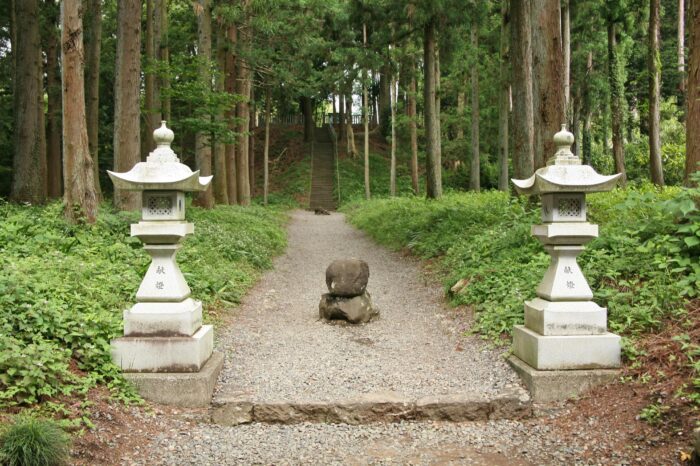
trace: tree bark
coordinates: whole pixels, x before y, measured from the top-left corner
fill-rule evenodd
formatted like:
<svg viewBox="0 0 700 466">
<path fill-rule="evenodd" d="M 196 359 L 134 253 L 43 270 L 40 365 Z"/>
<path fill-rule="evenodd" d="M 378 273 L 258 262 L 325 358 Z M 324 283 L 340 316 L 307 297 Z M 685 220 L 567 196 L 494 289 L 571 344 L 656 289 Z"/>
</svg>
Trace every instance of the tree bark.
<svg viewBox="0 0 700 466">
<path fill-rule="evenodd" d="M 47 58 L 46 65 L 47 109 L 47 134 L 46 138 L 47 146 L 47 193 L 49 198 L 56 199 L 62 197 L 63 193 L 62 188 L 61 117 L 62 100 L 60 58 L 60 33 L 58 28 L 60 20 L 60 5 L 52 13 L 46 33 L 46 54 Z"/>
<path fill-rule="evenodd" d="M 535 169 L 545 166 L 547 159 L 553 156 L 556 150 L 553 140 L 553 135 L 560 130 L 561 125 L 566 122 L 564 90 L 564 65 L 562 49 L 562 41 L 560 0 L 536 0 L 531 3 L 532 22 L 531 26 L 532 42 L 532 73 L 538 78 L 532 81 L 533 89 L 534 147 L 534 161 Z"/>
<path fill-rule="evenodd" d="M 197 57 L 199 61 L 199 75 L 205 93 L 211 92 L 211 79 L 210 66 L 212 55 L 212 9 L 211 0 L 197 0 L 198 9 L 197 18 L 198 44 Z M 199 130 L 195 136 L 195 151 L 196 165 L 202 176 L 208 176 L 212 174 L 212 148 L 210 130 Z M 213 208 L 215 203 L 213 188 L 210 183 L 206 190 L 197 193 L 194 202 L 199 206 L 208 209 Z M 209 118 L 205 118 L 209 124 Z"/>
<path fill-rule="evenodd" d="M 156 46 L 157 54 L 157 58 L 161 64 L 165 65 L 169 64 L 168 14 L 168 4 L 169 0 L 156 0 L 154 13 Z M 156 90 L 155 94 L 160 97 L 160 102 L 161 114 L 163 120 L 169 120 L 171 113 L 171 104 L 169 92 L 170 88 L 170 78 L 168 73 L 165 72 L 160 75 L 160 79 L 156 81 Z"/>
<path fill-rule="evenodd" d="M 227 31 L 227 37 L 228 41 L 227 48 L 224 85 L 227 93 L 233 95 L 235 91 L 236 75 L 236 64 L 235 45 L 237 41 L 237 30 L 235 25 L 229 25 Z M 236 161 L 236 144 L 233 142 L 228 142 L 225 147 L 227 187 L 229 204 L 234 205 L 238 203 L 237 188 Z M 231 133 L 236 132 L 235 113 L 235 106 L 232 106 L 226 113 L 228 128 Z"/>
<path fill-rule="evenodd" d="M 251 93 L 251 72 L 246 61 L 242 57 L 238 57 L 237 78 L 237 93 L 241 96 L 243 100 L 237 104 L 237 114 L 239 122 L 238 131 L 239 135 L 236 161 L 237 189 L 237 199 L 239 204 L 245 206 L 249 205 L 251 200 L 249 173 L 249 122 L 250 114 L 249 101 Z M 245 49 L 249 49 L 250 44 L 249 18 L 246 18 L 243 25 L 238 29 L 240 45 Z M 248 10 L 248 5 L 246 1 L 243 2 L 244 9 Z M 246 16 L 250 13 L 246 12 Z"/>
<path fill-rule="evenodd" d="M 470 189 L 476 192 L 480 192 L 480 161 L 479 138 L 479 85 L 478 62 L 478 23 L 476 19 L 476 14 L 472 18 L 470 40 L 472 49 L 475 56 L 475 60 L 471 68 L 471 138 L 472 154 L 470 166 L 470 176 L 469 185 Z"/>
<path fill-rule="evenodd" d="M 98 153 L 99 143 L 98 139 L 99 117 L 99 93 L 100 71 L 101 37 L 102 23 L 101 0 L 86 0 L 86 17 L 84 22 L 86 50 L 85 66 L 86 70 L 86 84 L 85 88 L 86 98 L 86 111 L 89 148 L 93 162 L 95 189 L 99 201 L 102 197 L 99 173 L 100 175 Z"/>
<path fill-rule="evenodd" d="M 464 139 L 464 118 L 465 102 L 466 96 L 464 91 L 462 90 L 466 84 L 465 82 L 461 82 L 459 90 L 457 94 L 457 104 L 456 108 L 457 120 L 455 123 L 453 130 L 453 134 L 458 141 Z"/>
<path fill-rule="evenodd" d="M 498 189 L 502 191 L 508 191 L 509 126 L 510 108 L 510 69 L 509 65 L 510 61 L 509 42 L 509 17 L 508 2 L 503 2 L 501 10 L 502 20 L 500 42 L 500 71 L 499 102 L 498 169 L 499 174 L 498 185 Z"/>
<path fill-rule="evenodd" d="M 684 45 L 685 39 L 685 0 L 678 0 L 678 13 L 677 36 L 677 53 L 678 71 L 680 78 L 679 87 L 680 93 L 685 93 L 686 88 L 685 85 L 686 81 L 685 72 L 685 49 Z"/>
<path fill-rule="evenodd" d="M 436 30 L 435 18 L 431 18 L 424 27 L 424 113 L 426 142 L 427 198 L 440 198 L 442 194 L 441 171 L 441 146 L 439 120 L 439 108 L 437 104 L 436 41 Z"/>
<path fill-rule="evenodd" d="M 530 0 L 510 0 L 511 22 L 511 36 L 513 108 L 517 110 L 513 113 L 514 176 L 518 179 L 526 179 L 534 173 L 534 132 L 532 70 L 532 58 L 530 16 Z"/>
<path fill-rule="evenodd" d="M 162 18 L 155 13 L 161 5 L 157 4 L 163 0 L 146 0 L 147 4 L 146 23 L 146 37 L 145 44 L 146 64 L 147 68 L 145 73 L 144 82 L 144 87 L 145 93 L 144 98 L 144 102 L 146 117 L 146 131 L 148 135 L 159 126 L 162 119 L 161 108 L 156 69 L 159 51 L 161 26 L 158 21 Z"/>
<path fill-rule="evenodd" d="M 43 97 L 43 70 L 39 18 L 39 0 L 18 0 L 14 4 L 15 27 L 16 40 L 12 44 L 15 62 L 14 85 L 15 137 L 14 146 L 13 173 L 10 196 L 11 201 L 41 204 L 46 200 L 46 180 L 47 168 Z"/>
<path fill-rule="evenodd" d="M 220 136 L 215 140 L 214 151 L 214 196 L 216 204 L 229 204 L 228 195 L 227 179 L 226 156 L 226 147 Z M 216 30 L 217 32 L 217 62 L 216 89 L 217 93 L 222 94 L 225 90 L 225 83 L 226 55 L 227 53 L 226 40 L 227 27 L 219 25 Z M 223 127 L 225 122 L 225 112 L 222 108 L 215 117 L 217 121 L 217 127 Z"/>
<path fill-rule="evenodd" d="M 390 173 L 390 195 L 395 197 L 396 193 L 396 104 L 397 100 L 396 89 L 396 79 L 392 76 L 390 83 L 389 95 L 390 95 L 391 125 L 391 150 Z"/>
<path fill-rule="evenodd" d="M 141 0 L 125 0 L 118 2 L 117 17 L 117 44 L 114 89 L 114 136 L 113 140 L 114 158 L 114 169 L 118 172 L 124 172 L 129 170 L 141 160 L 140 121 L 140 58 L 141 36 Z M 137 192 L 115 189 L 114 196 L 115 205 L 122 210 L 137 210 L 141 208 L 141 195 Z M 64 113 L 64 125 L 68 116 Z"/>
<path fill-rule="evenodd" d="M 312 102 L 311 98 L 304 96 L 300 97 L 300 101 L 304 122 L 304 142 L 311 142 L 314 136 L 314 130 L 315 124 L 313 118 L 313 109 Z"/>
<path fill-rule="evenodd" d="M 368 78 L 366 68 L 363 72 L 363 81 L 362 85 L 363 97 L 363 112 L 364 134 L 364 173 L 365 195 L 366 199 L 370 199 L 371 194 L 370 189 L 369 150 L 369 131 L 368 84 L 367 82 Z M 366 24 L 363 22 L 363 45 L 366 50 L 367 47 L 367 37 Z"/>
<path fill-rule="evenodd" d="M 660 126 L 660 92 L 661 68 L 659 42 L 660 38 L 660 0 L 650 0 L 649 33 L 648 67 L 649 73 L 649 130 L 650 168 L 651 180 L 655 185 L 663 186 L 664 184 L 661 155 Z"/>
<path fill-rule="evenodd" d="M 611 94 L 610 101 L 613 153 L 615 172 L 622 174 L 620 182 L 622 185 L 626 185 L 626 173 L 624 157 L 623 134 L 624 130 L 623 128 L 624 86 L 620 74 L 620 65 L 618 55 L 616 40 L 615 24 L 609 18 L 607 26 L 608 41 L 607 45 L 608 49 L 608 81 Z"/>
<path fill-rule="evenodd" d="M 83 219 L 89 223 L 94 223 L 97 213 L 97 198 L 95 190 L 93 162 L 89 150 L 86 117 L 83 60 L 83 28 L 81 16 L 81 0 L 63 0 L 61 13 L 62 85 L 63 107 L 63 161 L 65 214 L 69 221 Z M 134 153 L 138 156 L 138 150 Z"/>
<path fill-rule="evenodd" d="M 346 131 L 347 135 L 346 137 L 347 141 L 347 153 L 354 158 L 359 154 L 356 147 L 353 126 L 352 104 L 353 102 L 351 93 L 346 95 L 345 103 L 346 107 L 347 129 Z"/>
<path fill-rule="evenodd" d="M 391 104 L 390 87 L 392 82 L 391 69 L 388 58 L 379 70 L 379 84 L 378 107 L 378 111 L 379 131 L 383 136 L 387 135 L 390 128 L 391 110 Z"/>
<path fill-rule="evenodd" d="M 685 181 L 687 185 L 697 184 L 690 179 L 691 175 L 700 170 L 700 119 L 696 116 L 700 114 L 700 0 L 689 0 L 688 16 L 689 32 L 689 45 L 687 95 L 687 107 L 688 115 L 693 115 L 697 117 L 686 119 L 686 150 Z"/>
<path fill-rule="evenodd" d="M 248 127 L 249 135 L 248 139 L 249 143 L 249 176 L 248 176 L 250 187 L 250 193 L 251 199 L 256 196 L 255 163 L 255 112 L 256 114 L 255 105 L 255 99 L 254 95 L 255 89 L 251 81 L 249 112 L 249 123 Z"/>
<path fill-rule="evenodd" d="M 268 205 L 269 175 L 269 152 L 271 105 L 271 91 L 268 85 L 266 89 L 265 104 L 265 137 L 264 142 L 263 165 L 264 174 L 263 179 L 263 201 L 264 205 Z"/>
<path fill-rule="evenodd" d="M 570 96 L 570 87 L 571 81 L 570 77 L 571 61 L 571 50 L 570 27 L 570 0 L 561 0 L 561 16 L 562 44 L 563 54 L 564 78 L 564 88 L 565 110 L 568 121 L 571 121 L 572 114 Z"/>
<path fill-rule="evenodd" d="M 416 77 L 415 60 L 411 60 L 411 76 L 409 86 L 407 111 L 409 122 L 410 143 L 411 151 L 410 167 L 412 188 L 415 195 L 419 194 L 418 156 L 418 146 L 416 112 Z"/>
</svg>

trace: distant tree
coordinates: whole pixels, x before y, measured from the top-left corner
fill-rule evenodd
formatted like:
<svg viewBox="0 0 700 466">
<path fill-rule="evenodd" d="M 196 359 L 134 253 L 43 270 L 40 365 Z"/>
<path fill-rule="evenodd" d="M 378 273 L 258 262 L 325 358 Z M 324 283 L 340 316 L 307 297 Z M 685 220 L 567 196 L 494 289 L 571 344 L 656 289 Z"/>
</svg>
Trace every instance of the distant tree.
<svg viewBox="0 0 700 466">
<path fill-rule="evenodd" d="M 653 183 L 663 187 L 664 179 L 661 156 L 660 125 L 660 103 L 661 69 L 659 44 L 660 36 L 660 0 L 650 0 L 649 31 L 648 43 L 649 47 L 648 52 L 649 90 L 649 150 L 651 179 Z"/>
<path fill-rule="evenodd" d="M 423 32 L 424 66 L 424 114 L 426 145 L 427 197 L 435 199 L 442 197 L 441 135 L 439 122 L 440 112 L 437 97 L 438 82 L 439 78 L 437 60 L 437 40 L 436 36 L 437 18 L 431 16 L 425 23 Z"/>
<path fill-rule="evenodd" d="M 43 6 L 47 9 L 47 21 L 43 32 L 44 37 L 46 60 L 45 67 L 47 104 L 46 121 L 47 167 L 47 194 L 49 198 L 56 199 L 63 196 L 62 182 L 61 125 L 61 113 L 62 101 L 60 55 L 60 33 L 59 29 L 60 17 L 60 6 L 53 3 L 47 3 Z"/>
<path fill-rule="evenodd" d="M 470 168 L 470 173 L 469 188 L 476 192 L 480 192 L 480 158 L 479 135 L 479 69 L 478 65 L 479 61 L 478 56 L 479 44 L 478 40 L 479 32 L 478 16 L 474 12 L 471 22 L 470 41 L 475 59 L 471 67 L 471 142 L 472 148 Z"/>
<path fill-rule="evenodd" d="M 499 87 L 499 118 L 498 145 L 498 170 L 499 174 L 498 183 L 498 189 L 502 191 L 508 191 L 509 184 L 508 175 L 509 147 L 509 129 L 511 80 L 509 39 L 510 23 L 508 2 L 503 2 L 501 9 L 500 55 L 499 74 L 500 72 Z"/>
<path fill-rule="evenodd" d="M 687 113 L 690 117 L 686 119 L 686 147 L 685 178 L 686 184 L 691 184 L 690 175 L 700 170 L 700 118 L 696 117 L 700 114 L 700 0 L 690 0 L 688 9 L 689 41 L 688 73 L 687 84 Z"/>
</svg>

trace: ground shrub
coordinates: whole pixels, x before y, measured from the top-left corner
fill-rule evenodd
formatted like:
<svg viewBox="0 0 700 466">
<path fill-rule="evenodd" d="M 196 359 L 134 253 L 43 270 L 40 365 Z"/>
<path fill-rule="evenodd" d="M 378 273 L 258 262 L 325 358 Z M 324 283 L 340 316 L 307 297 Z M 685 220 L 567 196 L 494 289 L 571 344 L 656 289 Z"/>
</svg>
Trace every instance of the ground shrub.
<svg viewBox="0 0 700 466">
<path fill-rule="evenodd" d="M 8 466 L 60 466 L 69 464 L 70 438 L 54 421 L 23 416 L 16 419 L 15 423 L 4 429 L 0 435 L 0 464 Z"/>
<path fill-rule="evenodd" d="M 150 261 L 139 240 L 129 237 L 129 224 L 138 220 L 138 214 L 116 212 L 106 205 L 101 210 L 96 225 L 70 225 L 63 220 L 59 202 L 40 207 L 0 203 L 0 407 L 30 405 L 58 396 L 84 393 L 97 383 L 107 384 L 117 395 L 131 399 L 136 398 L 110 359 L 110 340 L 122 334 L 122 310 L 133 304 L 136 291 Z M 271 257 L 283 250 L 285 243 L 283 224 L 286 216 L 279 210 L 250 207 L 220 206 L 210 211 L 189 207 L 188 219 L 195 222 L 195 234 L 186 239 L 177 259 L 194 295 L 205 303 L 205 320 L 211 320 L 208 310 L 229 303 L 236 303 L 262 270 L 271 266 Z"/>
</svg>

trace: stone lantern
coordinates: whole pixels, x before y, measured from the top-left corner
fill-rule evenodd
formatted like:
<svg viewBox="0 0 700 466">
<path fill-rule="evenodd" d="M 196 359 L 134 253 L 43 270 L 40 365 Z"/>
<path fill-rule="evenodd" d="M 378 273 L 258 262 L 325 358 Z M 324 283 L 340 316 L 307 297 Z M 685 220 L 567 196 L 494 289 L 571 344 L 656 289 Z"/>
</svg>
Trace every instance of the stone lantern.
<svg viewBox="0 0 700 466">
<path fill-rule="evenodd" d="M 532 226 L 531 232 L 542 244 L 551 257 L 551 263 L 536 291 L 538 297 L 525 303 L 525 326 L 515 326 L 513 336 L 513 355 L 509 361 L 529 387 L 534 401 L 546 401 L 565 398 L 579 393 L 596 384 L 608 381 L 616 376 L 620 361 L 620 337 L 607 331 L 607 310 L 592 302 L 593 294 L 575 258 L 584 250 L 584 245 L 598 236 L 598 226 L 587 222 L 585 193 L 611 191 L 621 175 L 604 176 L 597 173 L 592 167 L 582 164 L 580 159 L 570 151 L 575 137 L 564 127 L 553 137 L 558 150 L 546 165 L 526 180 L 512 180 L 518 193 L 528 195 L 542 195 L 542 224 Z"/>
<path fill-rule="evenodd" d="M 211 325 L 202 325 L 202 304 L 190 297 L 191 291 L 174 258 L 185 236 L 194 232 L 194 225 L 185 221 L 185 191 L 205 191 L 213 176 L 202 177 L 181 162 L 170 146 L 175 134 L 163 123 L 153 134 L 157 147 L 147 158 L 146 162 L 137 163 L 128 173 L 107 172 L 117 189 L 142 192 L 142 217 L 139 223 L 131 225 L 131 235 L 140 239 L 152 261 L 136 294 L 136 304 L 124 312 L 124 336 L 112 341 L 112 359 L 124 372 L 124 376 L 134 384 L 144 398 L 162 403 L 186 406 L 205 406 L 209 404 L 215 381 L 223 361 L 222 355 L 213 352 L 213 329 Z"/>
</svg>

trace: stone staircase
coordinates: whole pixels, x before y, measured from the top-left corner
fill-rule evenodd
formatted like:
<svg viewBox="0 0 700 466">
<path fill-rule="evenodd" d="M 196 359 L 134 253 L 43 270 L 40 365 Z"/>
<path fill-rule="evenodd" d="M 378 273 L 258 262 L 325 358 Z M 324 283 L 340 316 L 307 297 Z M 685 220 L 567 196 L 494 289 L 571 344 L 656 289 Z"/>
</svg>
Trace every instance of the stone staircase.
<svg viewBox="0 0 700 466">
<path fill-rule="evenodd" d="M 333 143 L 328 128 L 324 126 L 323 128 L 316 128 L 315 133 L 315 141 L 313 145 L 313 155 L 312 178 L 309 208 L 313 210 L 319 208 L 331 211 L 337 208 L 334 192 L 335 166 Z"/>
</svg>

